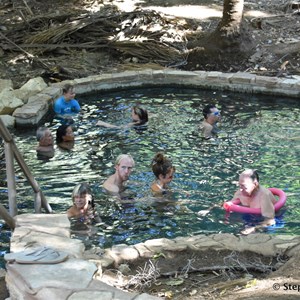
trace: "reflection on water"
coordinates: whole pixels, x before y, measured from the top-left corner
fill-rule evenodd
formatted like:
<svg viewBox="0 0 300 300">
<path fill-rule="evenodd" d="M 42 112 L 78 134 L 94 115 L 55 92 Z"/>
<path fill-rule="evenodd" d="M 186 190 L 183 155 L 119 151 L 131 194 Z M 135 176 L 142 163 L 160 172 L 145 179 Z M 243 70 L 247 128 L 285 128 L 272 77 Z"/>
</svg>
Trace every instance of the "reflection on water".
<svg viewBox="0 0 300 300">
<path fill-rule="evenodd" d="M 52 207 L 56 213 L 64 213 L 72 205 L 71 192 L 77 183 L 85 181 L 90 182 L 103 223 L 96 226 L 81 224 L 84 228 L 80 230 L 73 225 L 74 235 L 84 240 L 87 245 L 92 244 L 104 246 L 120 243 L 134 244 L 151 238 L 185 236 L 202 233 L 232 232 L 239 233 L 245 221 L 241 215 L 233 213 L 228 217 L 220 206 L 203 216 L 196 213 L 200 210 L 207 210 L 213 205 L 230 199 L 237 187 L 238 174 L 245 168 L 254 168 L 259 171 L 262 184 L 268 187 L 276 187 L 284 190 L 288 197 L 286 210 L 280 221 L 282 226 L 270 228 L 270 232 L 285 234 L 300 234 L 298 201 L 300 180 L 299 161 L 300 142 L 299 117 L 300 103 L 295 99 L 277 99 L 225 92 L 203 91 L 187 89 L 151 89 L 127 91 L 79 98 L 84 112 L 75 122 L 75 145 L 70 151 L 56 147 L 54 157 L 44 161 L 38 160 L 35 151 L 36 143 L 34 130 L 24 132 L 18 131 L 14 132 L 16 143 Z M 101 188 L 102 182 L 114 172 L 113 163 L 117 155 L 122 153 L 131 153 L 137 163 L 128 186 L 128 191 L 135 196 L 133 201 L 118 203 L 112 198 L 104 194 Z M 177 171 L 170 185 L 173 191 L 173 197 L 166 202 L 153 199 L 150 193 L 150 185 L 154 179 L 150 165 L 153 155 L 159 151 L 164 151 L 173 161 Z M 211 102 L 215 102 L 222 113 L 222 121 L 219 125 L 220 133 L 217 140 L 202 141 L 196 129 L 202 118 L 202 107 Z M 149 112 L 149 124 L 145 130 L 137 131 L 133 128 L 111 129 L 95 126 L 98 120 L 118 125 L 127 124 L 130 120 L 130 108 L 139 101 Z M 17 171 L 18 205 L 20 213 L 34 211 L 33 195 L 23 175 Z M 6 187 L 1 186 L 0 201 L 7 203 Z M 54 135 L 59 123 L 47 124 Z M 5 175 L 1 174 L 0 180 L 4 181 Z"/>
</svg>

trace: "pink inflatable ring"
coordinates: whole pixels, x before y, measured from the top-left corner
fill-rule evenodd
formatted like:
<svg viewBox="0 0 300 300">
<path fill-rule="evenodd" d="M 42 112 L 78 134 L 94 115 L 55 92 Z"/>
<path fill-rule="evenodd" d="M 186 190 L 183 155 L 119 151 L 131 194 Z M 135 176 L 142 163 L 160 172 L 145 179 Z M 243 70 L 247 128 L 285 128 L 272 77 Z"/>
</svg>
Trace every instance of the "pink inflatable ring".
<svg viewBox="0 0 300 300">
<path fill-rule="evenodd" d="M 233 199 L 235 200 L 228 201 L 223 204 L 223 208 L 228 212 L 237 212 L 242 213 L 257 214 L 261 214 L 261 209 L 259 208 L 251 208 L 244 206 L 239 205 L 240 203 L 240 199 Z M 279 199 L 274 205 L 275 211 L 277 211 L 282 207 L 283 207 L 285 203 L 287 198 L 285 192 L 279 189 L 275 188 L 269 188 L 269 189 L 273 194 L 274 195 L 279 197 Z"/>
</svg>

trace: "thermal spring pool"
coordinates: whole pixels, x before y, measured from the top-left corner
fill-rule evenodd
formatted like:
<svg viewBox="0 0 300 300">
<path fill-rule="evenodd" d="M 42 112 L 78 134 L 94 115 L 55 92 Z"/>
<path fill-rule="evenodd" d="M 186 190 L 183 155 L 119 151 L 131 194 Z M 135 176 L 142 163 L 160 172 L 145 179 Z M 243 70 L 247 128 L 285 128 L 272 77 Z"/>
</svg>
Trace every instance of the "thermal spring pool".
<svg viewBox="0 0 300 300">
<path fill-rule="evenodd" d="M 267 187 L 274 187 L 284 190 L 288 196 L 286 206 L 278 212 L 276 225 L 266 230 L 275 234 L 300 234 L 300 210 L 299 206 L 300 184 L 299 154 L 300 150 L 300 105 L 298 99 L 251 95 L 230 92 L 214 91 L 206 91 L 194 89 L 148 88 L 96 94 L 76 97 L 82 106 L 82 114 L 76 117 L 74 124 L 75 144 L 72 150 L 63 150 L 55 146 L 55 156 L 48 160 L 37 160 L 35 129 L 16 130 L 12 132 L 19 149 L 55 213 L 65 213 L 72 203 L 71 194 L 75 184 L 85 181 L 90 183 L 94 193 L 97 210 L 104 224 L 93 226 L 74 226 L 74 236 L 84 240 L 86 245 L 94 245 L 105 247 L 120 243 L 133 244 L 150 239 L 166 237 L 189 236 L 197 234 L 226 233 L 238 234 L 244 227 L 245 223 L 258 221 L 237 213 L 226 214 L 221 206 L 211 209 L 208 214 L 201 216 L 198 212 L 231 199 L 237 188 L 238 174 L 246 168 L 258 169 L 261 184 Z M 134 157 L 136 165 L 128 183 L 128 199 L 118 202 L 103 192 L 101 185 L 106 178 L 114 172 L 114 160 L 120 153 L 129 153 Z M 172 192 L 163 201 L 152 196 L 150 190 L 150 186 L 154 179 L 150 164 L 153 157 L 160 150 L 171 158 L 176 168 L 175 176 L 170 186 Z M 198 126 L 202 120 L 202 110 L 205 105 L 214 102 L 221 112 L 222 118 L 218 138 L 211 140 L 203 140 L 198 132 Z M 131 107 L 139 102 L 149 113 L 148 126 L 138 130 L 131 128 L 112 129 L 96 126 L 98 119 L 118 126 L 130 123 Z M 33 192 L 18 167 L 16 172 L 18 213 L 34 213 Z M 1 174 L 0 197 L 2 203 L 7 206 L 8 201 L 5 174 Z M 1 232 L 1 240 L 4 251 L 9 241 L 6 226 L 2 225 Z M 46 123 L 55 137 L 59 122 L 54 121 Z"/>
</svg>

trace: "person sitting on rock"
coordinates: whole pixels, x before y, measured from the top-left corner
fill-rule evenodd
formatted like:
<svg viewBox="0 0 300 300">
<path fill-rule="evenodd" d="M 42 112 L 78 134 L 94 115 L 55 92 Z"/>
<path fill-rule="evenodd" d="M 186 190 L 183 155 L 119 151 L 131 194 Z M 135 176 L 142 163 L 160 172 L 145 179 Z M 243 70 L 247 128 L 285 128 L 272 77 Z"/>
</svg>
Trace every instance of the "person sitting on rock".
<svg viewBox="0 0 300 300">
<path fill-rule="evenodd" d="M 204 107 L 203 112 L 204 119 L 201 124 L 200 123 L 199 130 L 201 131 L 203 139 L 209 139 L 217 135 L 218 130 L 217 126 L 217 122 L 219 121 L 221 117 L 220 112 L 216 107 L 214 104 L 209 104 Z"/>
</svg>

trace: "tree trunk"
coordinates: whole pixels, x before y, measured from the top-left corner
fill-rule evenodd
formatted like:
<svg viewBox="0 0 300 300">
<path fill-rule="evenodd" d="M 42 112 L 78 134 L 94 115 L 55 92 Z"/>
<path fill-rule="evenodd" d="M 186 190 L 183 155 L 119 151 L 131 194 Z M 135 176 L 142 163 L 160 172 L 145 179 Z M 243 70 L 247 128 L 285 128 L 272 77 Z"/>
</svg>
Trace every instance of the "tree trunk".
<svg viewBox="0 0 300 300">
<path fill-rule="evenodd" d="M 250 56 L 253 50 L 253 40 L 243 19 L 244 0 L 224 0 L 223 9 L 223 15 L 221 20 L 217 26 L 214 32 L 213 32 L 207 36 L 202 37 L 192 46 L 188 59 L 187 69 L 193 69 L 195 66 L 202 69 L 209 70 L 214 66 L 218 66 L 218 69 L 225 71 L 233 71 L 239 68 L 241 62 L 242 62 Z"/>
<path fill-rule="evenodd" d="M 243 21 L 243 16 L 244 0 L 224 0 L 223 10 L 223 14 L 222 18 L 215 31 L 208 40 L 208 43 L 211 44 L 212 48 L 216 47 L 220 50 L 227 51 L 238 51 L 239 53 L 248 52 L 251 48 L 252 40 L 246 28 L 246 25 Z"/>
<path fill-rule="evenodd" d="M 243 17 L 243 14 L 244 0 L 224 0 L 223 11 L 223 16 L 216 30 L 218 32 L 225 37 L 233 35 L 239 35 L 240 33 L 241 26 Z"/>
</svg>

